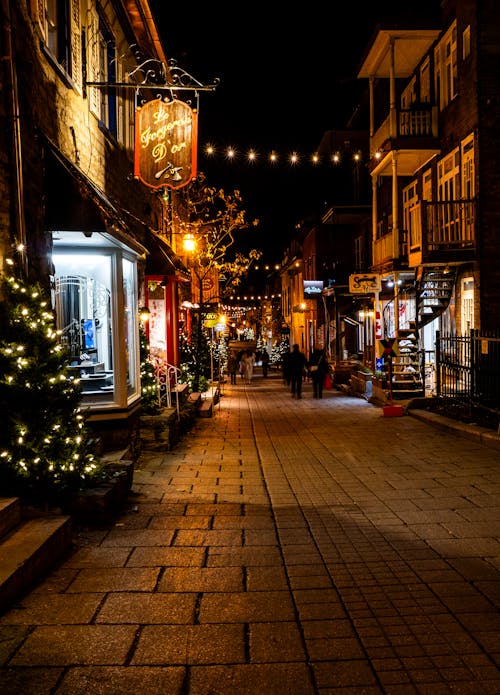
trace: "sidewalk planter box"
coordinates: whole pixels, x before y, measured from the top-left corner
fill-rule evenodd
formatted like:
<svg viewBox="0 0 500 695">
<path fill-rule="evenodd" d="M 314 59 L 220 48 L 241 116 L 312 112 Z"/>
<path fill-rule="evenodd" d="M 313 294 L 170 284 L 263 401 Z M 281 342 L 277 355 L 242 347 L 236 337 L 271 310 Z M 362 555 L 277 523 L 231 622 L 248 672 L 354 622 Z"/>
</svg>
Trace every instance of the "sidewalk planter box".
<svg viewBox="0 0 500 695">
<path fill-rule="evenodd" d="M 154 450 L 170 450 L 179 437 L 179 423 L 176 410 L 167 408 L 157 415 L 140 415 L 140 435 L 142 446 L 147 449 Z"/>
<path fill-rule="evenodd" d="M 373 378 L 372 383 L 372 398 L 378 402 L 384 404 L 389 402 L 389 393 L 386 379 Z"/>
<path fill-rule="evenodd" d="M 123 507 L 132 488 L 133 483 L 134 461 L 121 460 L 113 463 L 106 463 L 106 468 L 111 474 L 110 478 L 100 486 L 83 490 L 69 500 L 63 507 L 63 512 L 80 522 L 88 523 L 106 521 Z"/>
<path fill-rule="evenodd" d="M 349 366 L 340 365 L 336 364 L 333 368 L 333 381 L 335 385 L 348 384 L 351 378 L 352 370 Z"/>
<path fill-rule="evenodd" d="M 352 374 L 350 381 L 351 388 L 353 392 L 361 395 L 362 396 L 371 397 L 372 393 L 372 382 L 373 374 L 364 372 L 358 371 Z"/>
</svg>

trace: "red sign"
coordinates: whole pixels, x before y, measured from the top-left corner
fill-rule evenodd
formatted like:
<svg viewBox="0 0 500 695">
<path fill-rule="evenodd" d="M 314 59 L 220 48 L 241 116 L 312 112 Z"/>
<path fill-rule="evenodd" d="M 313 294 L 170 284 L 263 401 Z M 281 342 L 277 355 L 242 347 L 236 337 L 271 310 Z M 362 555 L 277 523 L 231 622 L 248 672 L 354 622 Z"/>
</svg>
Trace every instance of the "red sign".
<svg viewBox="0 0 500 695">
<path fill-rule="evenodd" d="M 160 98 L 147 103 L 136 111 L 134 175 L 146 185 L 155 189 L 163 187 L 178 189 L 188 184 L 196 175 L 197 121 L 197 114 L 186 103 L 176 100 L 164 102 Z"/>
</svg>

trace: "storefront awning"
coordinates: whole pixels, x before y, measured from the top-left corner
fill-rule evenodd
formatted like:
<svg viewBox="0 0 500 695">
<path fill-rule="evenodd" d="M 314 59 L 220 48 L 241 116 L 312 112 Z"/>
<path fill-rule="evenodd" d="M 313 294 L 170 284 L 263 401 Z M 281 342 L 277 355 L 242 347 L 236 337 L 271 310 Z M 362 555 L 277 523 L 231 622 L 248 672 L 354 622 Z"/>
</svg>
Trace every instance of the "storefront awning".
<svg viewBox="0 0 500 695">
<path fill-rule="evenodd" d="M 44 180 L 45 206 L 44 228 L 48 231 L 72 231 L 107 232 L 107 219 L 119 216 L 117 211 L 108 199 L 93 186 L 89 180 L 52 147 L 46 147 L 45 152 L 45 176 Z"/>
<path fill-rule="evenodd" d="M 69 162 L 52 144 L 48 143 L 45 149 L 45 167 L 44 190 L 45 196 L 44 229 L 53 232 L 71 232 L 80 231 L 86 234 L 95 232 L 108 235 L 144 257 L 146 252 L 142 238 L 144 225 L 134 220 L 124 220 L 124 213 L 89 179 L 76 167 Z"/>
<path fill-rule="evenodd" d="M 146 224 L 115 204 L 89 179 L 75 166 L 62 155 L 53 144 L 47 141 L 45 149 L 45 209 L 44 228 L 48 231 L 68 231 L 97 232 L 109 234 L 142 254 L 146 259 L 146 275 L 175 275 L 181 280 L 190 280 L 190 275 L 188 270 L 166 240 Z"/>
<path fill-rule="evenodd" d="M 191 277 L 189 271 L 183 263 L 180 258 L 172 249 L 168 242 L 151 229 L 147 228 L 147 232 L 145 244 L 148 250 L 146 262 L 146 275 L 170 275 L 174 274 L 181 280 L 190 280 Z"/>
</svg>

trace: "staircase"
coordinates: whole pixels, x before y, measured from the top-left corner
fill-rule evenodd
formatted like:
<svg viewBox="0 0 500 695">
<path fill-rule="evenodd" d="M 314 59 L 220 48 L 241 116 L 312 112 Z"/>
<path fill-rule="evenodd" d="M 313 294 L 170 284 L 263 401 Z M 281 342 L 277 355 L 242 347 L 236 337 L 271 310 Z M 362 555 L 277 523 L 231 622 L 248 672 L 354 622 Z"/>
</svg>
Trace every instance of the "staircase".
<svg viewBox="0 0 500 695">
<path fill-rule="evenodd" d="M 431 322 L 445 311 L 449 304 L 455 283 L 456 275 L 456 270 L 439 267 L 428 267 L 424 269 L 416 288 L 417 304 L 418 326 L 421 328 Z"/>
<path fill-rule="evenodd" d="M 424 268 L 420 278 L 415 285 L 402 288 L 398 296 L 399 305 L 405 303 L 406 311 L 406 317 L 405 327 L 398 329 L 397 334 L 399 355 L 392 359 L 392 378 L 391 385 L 393 399 L 405 399 L 424 396 L 423 367 L 418 338 L 418 330 L 432 321 L 444 312 L 449 305 L 455 282 L 456 271 L 433 266 Z M 390 303 L 384 308 L 384 313 L 389 309 Z M 390 332 L 385 321 L 386 332 Z"/>
<path fill-rule="evenodd" d="M 410 321 L 408 328 L 398 330 L 398 347 L 399 355 L 392 360 L 392 379 L 391 384 L 393 399 L 405 399 L 419 397 L 424 395 L 424 388 L 418 342 L 418 334 L 416 328 L 415 321 Z"/>
<path fill-rule="evenodd" d="M 41 578 L 62 556 L 69 549 L 72 540 L 71 521 L 69 516 L 57 515 L 50 515 L 28 518 L 23 516 L 19 498 L 0 498 L 0 614 L 6 610 Z"/>
</svg>

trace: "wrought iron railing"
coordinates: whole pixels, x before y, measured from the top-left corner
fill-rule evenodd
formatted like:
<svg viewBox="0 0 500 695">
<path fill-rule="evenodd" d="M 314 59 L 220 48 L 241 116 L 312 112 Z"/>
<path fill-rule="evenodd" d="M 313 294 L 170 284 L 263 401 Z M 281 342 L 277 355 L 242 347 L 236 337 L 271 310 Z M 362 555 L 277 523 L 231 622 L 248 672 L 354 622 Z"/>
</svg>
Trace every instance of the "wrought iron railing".
<svg viewBox="0 0 500 695">
<path fill-rule="evenodd" d="M 440 331 L 436 331 L 436 395 L 445 401 L 464 404 L 470 411 L 477 409 L 488 411 L 495 417 L 500 418 L 500 333 L 493 335 L 485 335 L 476 330 L 471 330 L 469 335 L 463 336 L 442 335 Z"/>
</svg>

